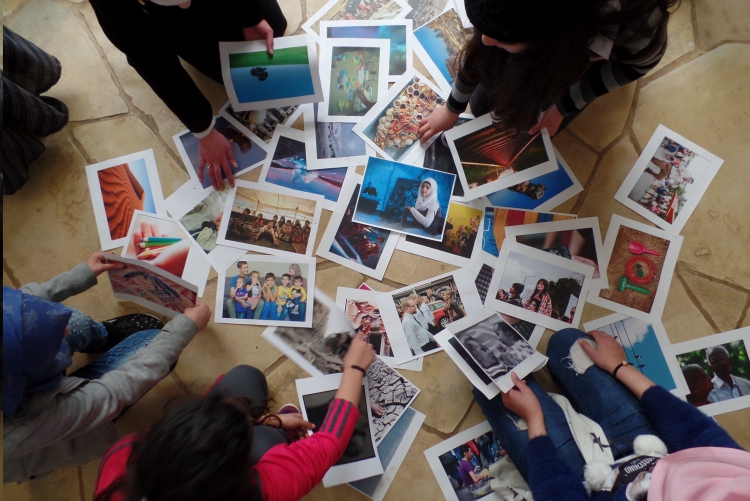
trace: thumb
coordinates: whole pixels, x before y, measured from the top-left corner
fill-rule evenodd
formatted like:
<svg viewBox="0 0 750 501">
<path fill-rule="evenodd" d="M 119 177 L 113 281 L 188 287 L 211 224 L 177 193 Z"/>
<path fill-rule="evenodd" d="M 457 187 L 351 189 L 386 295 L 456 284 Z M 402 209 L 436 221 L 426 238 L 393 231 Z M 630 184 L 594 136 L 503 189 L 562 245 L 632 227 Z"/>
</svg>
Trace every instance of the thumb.
<svg viewBox="0 0 750 501">
<path fill-rule="evenodd" d="M 538 123 L 535 125 L 530 129 L 529 130 L 529 135 L 533 135 L 537 133 L 541 128 L 541 123 Z"/>
</svg>

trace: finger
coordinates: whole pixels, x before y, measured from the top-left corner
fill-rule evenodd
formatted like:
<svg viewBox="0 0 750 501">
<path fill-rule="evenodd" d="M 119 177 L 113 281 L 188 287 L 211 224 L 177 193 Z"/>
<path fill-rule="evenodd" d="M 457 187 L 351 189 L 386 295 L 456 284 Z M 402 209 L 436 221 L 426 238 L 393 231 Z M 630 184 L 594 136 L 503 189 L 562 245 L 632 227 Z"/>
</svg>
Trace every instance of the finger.
<svg viewBox="0 0 750 501">
<path fill-rule="evenodd" d="M 231 146 L 227 141 L 226 147 L 226 151 L 228 160 L 232 167 L 237 168 L 238 166 L 237 162 L 233 154 Z"/>
<path fill-rule="evenodd" d="M 221 162 L 221 167 L 226 177 L 229 182 L 231 187 L 234 187 L 234 180 L 230 165 L 226 159 Z M 217 173 L 217 177 L 221 182 L 222 186 L 224 184 L 221 180 L 221 173 Z"/>
<path fill-rule="evenodd" d="M 273 32 L 274 31 L 270 30 L 266 33 L 266 36 L 267 48 L 269 56 L 273 56 L 274 42 L 273 36 Z"/>
<path fill-rule="evenodd" d="M 205 159 L 201 156 L 199 160 L 199 164 L 197 169 L 199 180 L 201 183 L 203 182 L 204 174 Z"/>
<path fill-rule="evenodd" d="M 216 178 L 216 174 L 215 172 L 216 166 L 209 166 L 208 171 L 209 177 L 211 181 L 212 186 L 218 191 L 221 191 L 219 184 Z"/>
<path fill-rule="evenodd" d="M 520 390 L 524 387 L 526 387 L 526 382 L 518 377 L 515 372 L 511 372 L 511 377 L 512 381 L 516 387 Z"/>
<path fill-rule="evenodd" d="M 579 339 L 578 342 L 581 347 L 586 354 L 591 358 L 593 358 L 592 356 L 596 354 L 597 350 L 590 345 L 585 339 Z"/>
<path fill-rule="evenodd" d="M 140 227 L 141 237 L 144 238 L 151 236 L 150 231 L 149 223 L 147 221 L 143 221 L 140 223 Z"/>
<path fill-rule="evenodd" d="M 125 266 L 121 263 L 116 263 L 112 262 L 114 263 L 103 263 L 99 266 L 102 271 L 106 271 L 116 269 L 121 269 Z"/>
</svg>

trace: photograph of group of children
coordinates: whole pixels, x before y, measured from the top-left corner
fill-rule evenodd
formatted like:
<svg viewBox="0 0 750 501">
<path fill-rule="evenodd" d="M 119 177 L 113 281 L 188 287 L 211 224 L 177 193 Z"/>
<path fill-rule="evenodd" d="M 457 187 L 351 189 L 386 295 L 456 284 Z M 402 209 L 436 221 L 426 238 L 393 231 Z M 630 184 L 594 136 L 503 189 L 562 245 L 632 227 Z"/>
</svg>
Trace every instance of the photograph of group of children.
<svg viewBox="0 0 750 501">
<path fill-rule="evenodd" d="M 307 259 L 291 262 L 285 258 L 248 254 L 229 267 L 219 278 L 219 283 L 221 294 L 217 294 L 217 322 L 263 325 L 286 325 L 311 326 L 311 310 L 308 316 L 308 305 L 313 301 L 314 265 Z"/>
</svg>

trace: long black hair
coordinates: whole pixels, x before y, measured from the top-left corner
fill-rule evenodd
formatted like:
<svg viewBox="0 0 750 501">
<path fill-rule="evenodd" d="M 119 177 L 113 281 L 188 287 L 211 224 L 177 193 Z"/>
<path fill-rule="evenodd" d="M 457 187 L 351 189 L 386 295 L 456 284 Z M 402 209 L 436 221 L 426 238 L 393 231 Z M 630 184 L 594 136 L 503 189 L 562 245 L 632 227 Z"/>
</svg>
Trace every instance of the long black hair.
<svg viewBox="0 0 750 501">
<path fill-rule="evenodd" d="M 485 89 L 495 119 L 503 119 L 509 128 L 527 129 L 536 124 L 539 112 L 548 108 L 572 85 L 581 79 L 590 65 L 589 43 L 598 34 L 604 34 L 604 27 L 634 23 L 640 19 L 645 23 L 651 12 L 659 8 L 665 16 L 679 0 L 621 0 L 622 7 L 619 11 L 603 8 L 609 0 L 601 0 L 588 16 L 571 29 L 557 36 L 529 42 L 523 52 L 512 54 L 501 48 L 483 45 L 482 33 L 475 29 L 472 37 L 462 51 L 459 78 L 464 82 L 481 84 Z"/>
<path fill-rule="evenodd" d="M 109 487 L 97 496 L 95 501 L 109 501 L 116 491 L 124 491 L 126 501 L 140 501 L 145 498 L 151 501 L 261 501 L 261 494 L 253 479 L 250 461 L 250 450 L 253 434 L 252 420 L 262 409 L 252 407 L 250 401 L 244 398 L 227 399 L 218 394 L 187 403 L 170 413 L 134 443 L 127 465 L 127 474 L 113 482 Z"/>
</svg>

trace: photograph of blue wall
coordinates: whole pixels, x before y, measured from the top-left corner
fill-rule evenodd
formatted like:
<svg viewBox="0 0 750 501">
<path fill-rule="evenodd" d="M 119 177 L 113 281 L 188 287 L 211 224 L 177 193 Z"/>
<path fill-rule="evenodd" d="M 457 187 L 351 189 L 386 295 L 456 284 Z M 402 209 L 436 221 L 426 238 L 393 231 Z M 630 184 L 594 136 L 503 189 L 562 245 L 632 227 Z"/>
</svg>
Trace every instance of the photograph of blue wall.
<svg viewBox="0 0 750 501">
<path fill-rule="evenodd" d="M 229 54 L 230 77 L 239 103 L 247 103 L 311 95 L 315 94 L 307 46 L 274 49 L 274 54 L 271 58 L 265 48 L 256 52 Z"/>
<path fill-rule="evenodd" d="M 558 169 L 549 173 L 511 187 L 498 191 L 487 196 L 488 199 L 493 206 L 498 206 L 533 210 L 575 184 L 558 160 Z"/>
<path fill-rule="evenodd" d="M 391 25 L 387 26 L 329 26 L 327 30 L 327 38 L 349 38 L 372 39 L 383 39 L 390 40 L 390 49 L 389 72 L 389 76 L 400 76 L 406 71 L 407 63 L 407 53 L 406 40 L 407 34 L 405 25 Z"/>
<path fill-rule="evenodd" d="M 442 240 L 451 195 L 457 175 L 372 157 L 369 157 L 363 181 L 363 188 L 359 196 L 353 218 L 354 222 L 374 226 L 438 241 Z"/>
</svg>

